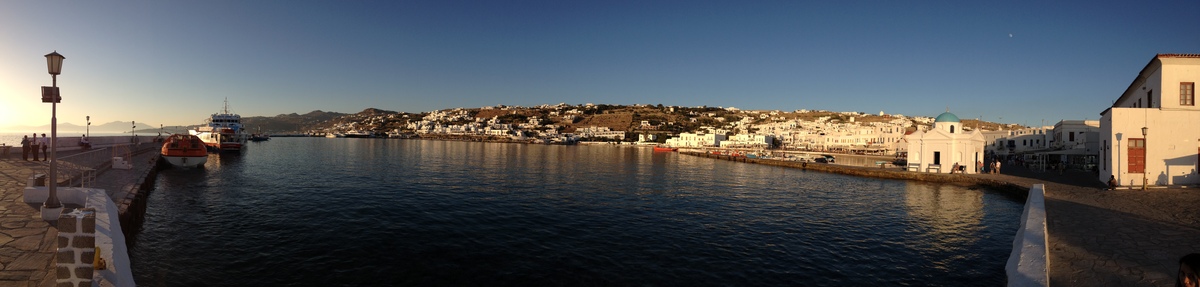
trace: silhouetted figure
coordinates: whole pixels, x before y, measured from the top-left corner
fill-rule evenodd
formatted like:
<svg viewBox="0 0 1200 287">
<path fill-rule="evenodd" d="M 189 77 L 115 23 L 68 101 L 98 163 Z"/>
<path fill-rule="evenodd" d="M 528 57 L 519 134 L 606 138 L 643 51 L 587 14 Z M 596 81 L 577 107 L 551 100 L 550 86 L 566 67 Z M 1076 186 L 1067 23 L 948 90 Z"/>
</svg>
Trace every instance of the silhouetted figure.
<svg viewBox="0 0 1200 287">
<path fill-rule="evenodd" d="M 29 161 L 29 156 L 31 145 L 30 141 L 28 137 L 29 136 L 23 136 L 23 138 L 21 142 L 22 148 L 22 156 L 23 160 L 28 161 Z"/>
<path fill-rule="evenodd" d="M 49 159 L 49 154 L 47 150 L 48 150 L 50 142 L 46 139 L 46 135 L 43 133 L 41 138 L 40 139 L 40 144 L 42 149 L 43 161 L 48 161 Z"/>
<path fill-rule="evenodd" d="M 32 149 L 33 155 L 33 161 L 39 161 L 39 149 L 40 141 L 37 140 L 37 135 L 35 132 L 32 139 L 31 140 L 33 143 Z"/>
<path fill-rule="evenodd" d="M 1110 190 L 1116 190 L 1114 189 L 1118 187 L 1118 182 L 1113 175 L 1110 175 L 1110 178 L 1108 182 L 1108 186 Z"/>
</svg>

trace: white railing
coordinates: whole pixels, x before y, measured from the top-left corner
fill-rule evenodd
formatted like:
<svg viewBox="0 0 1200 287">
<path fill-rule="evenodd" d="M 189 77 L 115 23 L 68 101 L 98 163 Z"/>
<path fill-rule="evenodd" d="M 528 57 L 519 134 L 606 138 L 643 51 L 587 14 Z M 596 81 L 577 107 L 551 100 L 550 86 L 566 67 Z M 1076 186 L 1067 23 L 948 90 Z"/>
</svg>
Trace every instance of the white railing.
<svg viewBox="0 0 1200 287">
<path fill-rule="evenodd" d="M 1021 225 L 1017 232 L 1013 244 L 1013 249 L 1005 267 L 1008 279 L 1008 286 L 1048 286 L 1048 273 L 1049 259 L 1044 193 L 1044 184 L 1034 184 L 1030 189 L 1021 219 Z"/>
</svg>

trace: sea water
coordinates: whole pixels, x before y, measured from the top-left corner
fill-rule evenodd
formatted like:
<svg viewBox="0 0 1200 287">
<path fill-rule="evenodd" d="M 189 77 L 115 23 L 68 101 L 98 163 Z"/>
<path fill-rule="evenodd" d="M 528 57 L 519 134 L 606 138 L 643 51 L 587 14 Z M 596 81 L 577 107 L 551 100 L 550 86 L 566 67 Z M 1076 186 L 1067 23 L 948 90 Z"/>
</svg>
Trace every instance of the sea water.
<svg viewBox="0 0 1200 287">
<path fill-rule="evenodd" d="M 131 243 L 132 268 L 139 286 L 380 286 L 413 285 L 500 286 L 834 286 L 911 285 L 922 286 L 992 286 L 1005 284 L 1005 266 L 1023 205 L 1019 200 L 998 191 L 917 182 L 863 178 L 687 156 L 643 148 L 604 146 L 564 146 L 391 139 L 279 138 L 252 144 L 242 154 L 211 154 L 204 169 L 167 169 L 159 173 L 156 186 L 149 196 L 144 225 Z"/>
</svg>

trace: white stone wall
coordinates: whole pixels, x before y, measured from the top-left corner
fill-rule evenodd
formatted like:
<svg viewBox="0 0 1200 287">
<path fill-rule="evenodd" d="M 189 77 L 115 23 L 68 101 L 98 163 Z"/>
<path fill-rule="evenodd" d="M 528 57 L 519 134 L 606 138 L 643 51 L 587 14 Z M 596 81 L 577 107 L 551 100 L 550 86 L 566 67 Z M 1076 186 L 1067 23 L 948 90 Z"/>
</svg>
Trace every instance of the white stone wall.
<svg viewBox="0 0 1200 287">
<path fill-rule="evenodd" d="M 92 286 L 95 254 L 96 213 L 94 208 L 85 208 L 71 213 L 63 214 L 57 222 L 58 235 L 57 239 L 58 243 L 56 272 L 58 286 L 72 286 L 87 287 Z"/>
<path fill-rule="evenodd" d="M 1148 178 L 1148 185 L 1185 185 L 1200 184 L 1200 177 L 1197 172 L 1198 162 L 1200 155 L 1200 128 L 1196 128 L 1196 123 L 1200 123 L 1200 111 L 1188 110 L 1165 110 L 1153 108 L 1112 108 L 1101 117 L 1100 138 L 1100 166 L 1098 180 L 1106 183 L 1110 176 L 1115 176 L 1121 186 L 1141 186 L 1143 178 Z M 1128 140 L 1132 138 L 1145 138 L 1146 152 L 1146 160 L 1145 173 L 1128 173 Z M 1142 136 L 1141 127 L 1148 127 L 1148 135 Z"/>
</svg>

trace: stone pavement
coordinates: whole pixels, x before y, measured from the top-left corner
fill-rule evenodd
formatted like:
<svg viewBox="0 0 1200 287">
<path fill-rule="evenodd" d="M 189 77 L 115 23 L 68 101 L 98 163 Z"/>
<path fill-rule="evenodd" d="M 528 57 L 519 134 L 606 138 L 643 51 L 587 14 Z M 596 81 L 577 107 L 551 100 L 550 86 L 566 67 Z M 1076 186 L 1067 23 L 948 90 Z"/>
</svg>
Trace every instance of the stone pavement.
<svg viewBox="0 0 1200 287">
<path fill-rule="evenodd" d="M 1092 172 L 1068 171 L 1061 175 L 1056 172 L 1036 172 L 1007 164 L 1000 175 L 981 174 L 972 176 L 1002 180 L 1028 186 L 1037 183 L 1044 183 L 1046 187 L 1047 228 L 1050 252 L 1048 272 L 1051 286 L 1174 286 L 1179 257 L 1200 250 L 1200 188 L 1151 188 L 1147 191 L 1126 189 L 1107 190 Z"/>
<path fill-rule="evenodd" d="M 55 286 L 56 272 L 51 266 L 54 257 L 57 229 L 42 219 L 37 204 L 24 203 L 23 192 L 30 174 L 47 172 L 49 165 L 45 162 L 34 162 L 21 160 L 19 152 L 16 156 L 0 157 L 0 220 L 0 281 L 0 287 L 17 286 Z M 153 151 L 134 155 L 132 162 L 134 166 L 134 170 L 109 170 L 110 162 L 113 155 L 112 149 L 103 149 L 79 156 L 71 156 L 84 153 L 80 151 L 59 152 L 59 158 L 63 159 L 59 167 L 59 181 L 66 181 L 69 175 L 64 172 L 66 166 L 78 165 L 96 169 L 98 173 L 95 187 L 109 189 L 110 196 L 115 194 L 114 189 L 128 186 L 137 180 L 132 174 L 140 171 L 142 175 L 150 165 L 148 161 L 159 153 L 155 150 L 158 144 L 143 144 L 141 148 Z"/>
<path fill-rule="evenodd" d="M 57 231 L 53 226 L 42 219 L 38 207 L 24 202 L 23 191 L 26 186 L 28 177 L 36 170 L 41 169 L 45 166 L 42 162 L 27 162 L 18 157 L 10 157 L 0 159 L 0 228 L 0 276 L 0 286 L 54 286 L 55 272 L 51 265 L 55 250 Z"/>
</svg>

